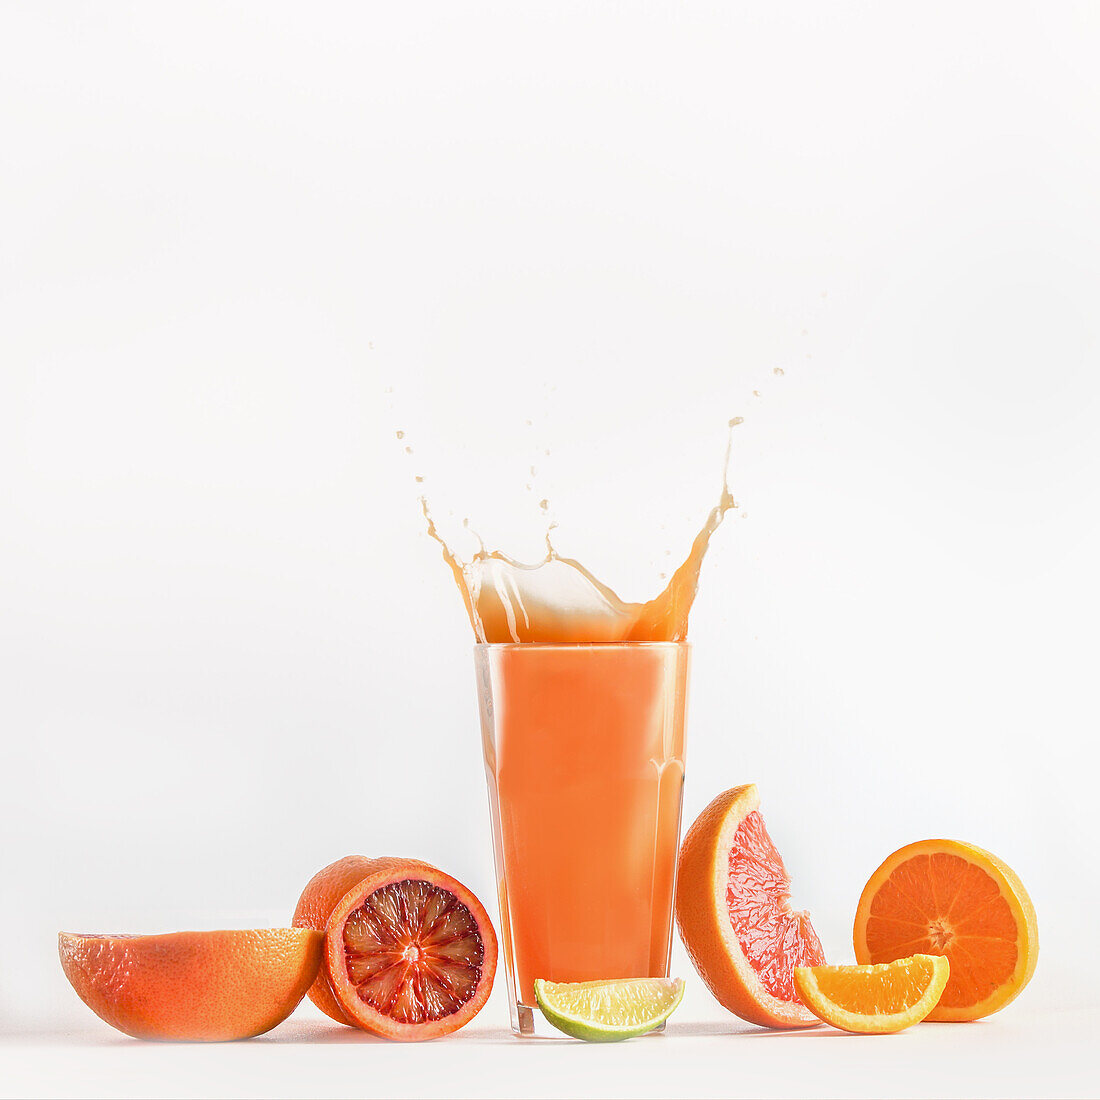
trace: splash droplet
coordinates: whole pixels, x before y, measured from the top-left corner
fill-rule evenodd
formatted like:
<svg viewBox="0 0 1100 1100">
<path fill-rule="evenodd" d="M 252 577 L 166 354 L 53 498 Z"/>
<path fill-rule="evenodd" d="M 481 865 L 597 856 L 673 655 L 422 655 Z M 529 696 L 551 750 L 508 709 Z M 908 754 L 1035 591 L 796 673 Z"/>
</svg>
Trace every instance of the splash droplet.
<svg viewBox="0 0 1100 1100">
<path fill-rule="evenodd" d="M 754 397 L 755 397 L 759 398 L 761 395 L 760 391 L 756 390 L 752 391 Z"/>
<path fill-rule="evenodd" d="M 549 510 L 549 503 L 548 499 L 544 499 L 539 502 L 539 506 L 541 510 L 545 513 Z"/>
<path fill-rule="evenodd" d="M 785 373 L 784 369 L 776 366 L 773 370 L 773 374 L 777 376 L 783 376 Z"/>
<path fill-rule="evenodd" d="M 728 423 L 728 427 L 732 428 L 741 424 L 744 422 L 743 417 L 735 417 L 730 419 Z"/>
<path fill-rule="evenodd" d="M 424 481 L 424 477 L 420 475 L 416 475 L 414 480 L 418 483 L 423 483 Z"/>
<path fill-rule="evenodd" d="M 692 541 L 690 553 L 673 573 L 666 564 L 667 583 L 664 591 L 645 603 L 624 602 L 576 561 L 559 558 L 551 541 L 552 522 L 547 529 L 547 554 L 544 561 L 527 566 L 496 551 L 489 552 L 479 537 L 479 550 L 469 562 L 460 560 L 440 537 L 425 512 L 429 525 L 428 534 L 439 542 L 463 596 L 476 637 L 482 642 L 511 641 L 674 641 L 683 640 L 702 565 L 711 538 L 729 509 L 738 507 L 727 485 L 730 456 L 727 440 L 721 495 Z M 568 598 L 558 603 L 554 591 L 566 592 Z M 539 505 L 546 511 L 551 503 L 545 498 Z M 462 525 L 475 535 L 467 518 Z M 568 588 L 558 588 L 563 578 Z"/>
<path fill-rule="evenodd" d="M 413 450 L 411 446 L 406 446 L 404 449 L 406 454 L 410 454 L 409 455 L 413 454 Z"/>
<path fill-rule="evenodd" d="M 396 430 L 396 438 L 401 441 L 405 436 L 405 432 L 402 430 Z"/>
</svg>

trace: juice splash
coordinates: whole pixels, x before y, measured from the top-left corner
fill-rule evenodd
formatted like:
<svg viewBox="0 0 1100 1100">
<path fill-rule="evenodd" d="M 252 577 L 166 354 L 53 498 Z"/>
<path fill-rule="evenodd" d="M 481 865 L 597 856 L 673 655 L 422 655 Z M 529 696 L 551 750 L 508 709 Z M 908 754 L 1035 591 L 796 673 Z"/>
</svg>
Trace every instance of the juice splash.
<svg viewBox="0 0 1100 1100">
<path fill-rule="evenodd" d="M 523 564 L 498 551 L 487 551 L 483 545 L 471 560 L 464 563 L 448 546 L 434 525 L 425 496 L 420 498 L 428 534 L 442 545 L 443 557 L 453 572 L 479 643 L 581 643 L 681 641 L 686 638 L 689 614 L 696 594 L 703 561 L 711 538 L 729 510 L 738 507 L 727 485 L 732 429 L 742 421 L 740 417 L 729 420 L 730 438 L 727 442 L 721 496 L 693 541 L 690 552 L 659 595 L 644 603 L 624 601 L 576 560 L 559 556 L 547 538 L 547 554 L 540 563 Z"/>
</svg>

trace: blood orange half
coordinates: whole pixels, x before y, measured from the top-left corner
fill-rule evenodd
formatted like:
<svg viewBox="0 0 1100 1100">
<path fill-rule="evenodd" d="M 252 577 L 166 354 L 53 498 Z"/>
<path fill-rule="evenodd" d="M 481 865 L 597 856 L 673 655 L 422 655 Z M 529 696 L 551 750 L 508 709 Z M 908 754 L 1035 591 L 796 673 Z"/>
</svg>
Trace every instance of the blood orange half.
<svg viewBox="0 0 1100 1100">
<path fill-rule="evenodd" d="M 754 784 L 733 788 L 714 799 L 687 832 L 679 855 L 676 912 L 681 937 L 700 976 L 723 1006 L 749 1022 L 775 1028 L 813 1027 L 819 1021 L 802 1003 L 794 983 L 794 968 L 819 966 L 825 962 L 824 953 L 807 914 L 790 908 L 790 878 L 759 813 L 759 795 Z"/>
<path fill-rule="evenodd" d="M 477 1014 L 490 994 L 497 964 L 497 937 L 484 907 L 468 888 L 447 874 L 420 862 L 394 860 L 360 880 L 337 904 L 327 922 L 323 967 L 332 994 L 349 1023 L 382 1036 L 407 1042 L 435 1038 L 458 1030 Z"/>
<path fill-rule="evenodd" d="M 420 861 L 395 857 L 366 857 L 359 855 L 349 855 L 330 864 L 315 874 L 306 885 L 297 904 L 292 923 L 294 928 L 309 928 L 324 933 L 333 910 L 346 893 L 369 875 L 396 866 L 416 866 L 426 868 L 430 866 Z M 354 1026 L 354 1021 L 348 1018 L 333 995 L 325 972 L 322 967 L 307 994 L 316 1006 L 337 1022 Z"/>
</svg>

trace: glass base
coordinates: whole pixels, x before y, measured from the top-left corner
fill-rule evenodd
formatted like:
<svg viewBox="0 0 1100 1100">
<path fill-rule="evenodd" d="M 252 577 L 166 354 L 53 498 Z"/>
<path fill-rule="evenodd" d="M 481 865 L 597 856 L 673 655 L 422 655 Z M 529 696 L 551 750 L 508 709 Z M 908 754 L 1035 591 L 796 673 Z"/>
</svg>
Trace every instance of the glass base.
<svg viewBox="0 0 1100 1100">
<path fill-rule="evenodd" d="M 538 1007 L 518 1004 L 515 1007 L 515 1014 L 512 1019 L 512 1029 L 515 1035 L 524 1038 L 558 1039 L 562 1040 L 570 1038 L 547 1021 Z M 646 1035 L 655 1035 L 664 1031 L 665 1023 L 663 1022 Z"/>
</svg>

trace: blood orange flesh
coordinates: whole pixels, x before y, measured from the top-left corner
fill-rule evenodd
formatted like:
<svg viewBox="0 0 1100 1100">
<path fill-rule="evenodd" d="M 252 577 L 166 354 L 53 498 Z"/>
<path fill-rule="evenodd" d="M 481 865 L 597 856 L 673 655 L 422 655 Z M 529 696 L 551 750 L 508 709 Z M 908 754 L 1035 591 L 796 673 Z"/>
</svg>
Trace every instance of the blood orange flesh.
<svg viewBox="0 0 1100 1100">
<path fill-rule="evenodd" d="M 412 867 L 431 868 L 428 864 L 410 858 L 398 857 L 367 857 L 359 855 L 348 855 L 323 868 L 312 877 L 302 892 L 293 917 L 293 927 L 312 928 L 324 934 L 334 909 L 344 896 L 366 877 L 392 867 L 399 866 L 406 870 Z M 329 981 L 323 968 L 307 993 L 316 1006 L 337 1022 L 354 1026 L 333 995 Z"/>
<path fill-rule="evenodd" d="M 376 889 L 349 915 L 342 931 L 347 973 L 360 999 L 384 1015 L 405 1023 L 415 1024 L 442 1019 L 458 1010 L 476 991 L 484 963 L 485 951 L 478 924 L 467 906 L 449 892 L 426 881 L 406 880 Z"/>
<path fill-rule="evenodd" d="M 796 967 L 821 966 L 825 960 L 823 949 L 806 913 L 790 909 L 790 879 L 782 859 L 771 839 L 759 810 L 747 814 L 738 827 L 729 855 L 729 870 L 726 899 L 731 925 L 747 960 L 768 992 L 782 1001 L 799 1001 L 792 970 Z"/>
<path fill-rule="evenodd" d="M 334 910 L 326 931 L 325 968 L 333 994 L 345 1014 L 354 1024 L 386 1037 L 408 1040 L 428 1039 L 457 1030 L 477 1014 L 487 998 L 495 975 L 497 938 L 483 906 L 466 887 L 438 870 L 421 864 L 394 868 L 368 877 L 347 893 Z"/>
</svg>

